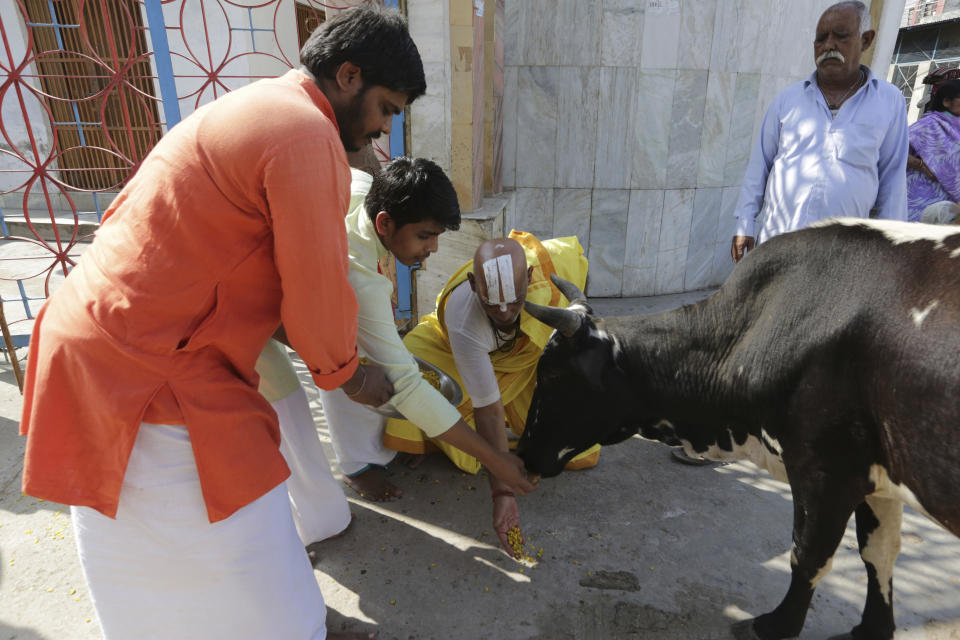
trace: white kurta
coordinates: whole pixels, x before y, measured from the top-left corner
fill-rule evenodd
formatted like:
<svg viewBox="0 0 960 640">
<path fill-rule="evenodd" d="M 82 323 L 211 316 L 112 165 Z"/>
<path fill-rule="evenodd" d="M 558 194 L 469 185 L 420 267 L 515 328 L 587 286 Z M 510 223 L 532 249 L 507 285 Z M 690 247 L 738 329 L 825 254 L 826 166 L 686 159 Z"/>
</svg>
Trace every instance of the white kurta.
<svg viewBox="0 0 960 640">
<path fill-rule="evenodd" d="M 292 473 L 286 482 L 290 504 L 297 532 L 304 546 L 326 539 L 344 531 L 350 522 L 351 512 L 340 483 L 334 477 L 319 438 L 304 388 L 298 388 L 294 393 L 281 400 L 271 403 L 278 416 L 281 434 L 280 449 Z"/>
<path fill-rule="evenodd" d="M 353 401 L 340 389 L 329 391 L 320 389 L 320 397 L 338 464 L 345 475 L 353 476 L 367 470 L 370 465 L 387 465 L 398 453 L 382 445 L 385 418 L 365 405 Z"/>
<path fill-rule="evenodd" d="M 389 402 L 431 437 L 449 430 L 460 418 L 459 412 L 445 397 L 423 378 L 413 357 L 404 345 L 397 332 L 390 300 L 393 288 L 391 281 L 377 271 L 377 262 L 387 254 L 362 203 L 373 182 L 369 175 L 354 169 L 351 187 L 351 211 L 346 218 L 350 265 L 348 277 L 356 295 L 359 308 L 357 344 L 360 355 L 384 369 L 395 390 Z M 321 400 L 339 466 L 345 475 L 356 475 L 371 465 L 386 465 L 397 453 L 383 446 L 384 418 L 364 405 L 351 401 L 342 390 L 320 391 Z"/>
<path fill-rule="evenodd" d="M 281 437 L 280 450 L 292 474 L 286 482 L 295 525 L 304 547 L 342 532 L 349 525 L 351 513 L 340 484 L 334 477 L 319 437 L 306 394 L 299 380 L 285 346 L 274 340 L 269 340 L 257 361 L 256 369 L 260 377 L 259 389 L 277 413 Z"/>
</svg>

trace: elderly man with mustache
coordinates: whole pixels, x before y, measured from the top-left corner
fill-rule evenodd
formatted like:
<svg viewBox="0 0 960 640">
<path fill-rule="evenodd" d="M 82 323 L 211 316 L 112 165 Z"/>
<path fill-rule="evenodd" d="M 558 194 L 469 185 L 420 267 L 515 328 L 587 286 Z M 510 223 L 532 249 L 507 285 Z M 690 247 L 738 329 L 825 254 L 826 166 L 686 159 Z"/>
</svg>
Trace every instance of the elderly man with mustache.
<svg viewBox="0 0 960 640">
<path fill-rule="evenodd" d="M 861 55 L 873 42 L 869 10 L 862 2 L 846 1 L 829 6 L 819 19 L 814 44 L 816 69 L 808 79 L 785 88 L 775 99 L 766 112 L 748 166 L 735 214 L 737 225 L 731 248 L 732 259 L 737 263 L 756 243 L 823 219 L 844 216 L 907 220 L 905 168 L 908 148 L 905 102 L 897 88 L 875 76 L 868 67 L 860 64 Z"/>
</svg>

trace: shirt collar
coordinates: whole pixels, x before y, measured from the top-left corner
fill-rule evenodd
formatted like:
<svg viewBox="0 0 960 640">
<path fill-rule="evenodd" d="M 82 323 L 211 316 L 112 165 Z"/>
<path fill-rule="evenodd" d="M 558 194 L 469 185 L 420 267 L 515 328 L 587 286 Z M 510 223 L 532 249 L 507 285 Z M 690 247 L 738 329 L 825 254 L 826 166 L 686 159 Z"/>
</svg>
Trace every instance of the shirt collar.
<svg viewBox="0 0 960 640">
<path fill-rule="evenodd" d="M 859 67 L 865 74 L 865 86 L 869 84 L 876 88 L 878 84 L 878 80 L 869 67 L 861 64 Z M 807 89 L 811 88 L 815 90 L 820 90 L 816 80 L 816 68 L 804 82 L 804 88 Z"/>
<path fill-rule="evenodd" d="M 327 98 L 317 85 L 313 78 L 300 69 L 292 69 L 281 77 L 298 85 L 305 91 L 315 105 L 334 125 L 339 135 L 339 127 L 332 106 Z"/>
<path fill-rule="evenodd" d="M 375 227 L 366 210 L 365 205 L 362 204 L 357 207 L 357 220 L 356 225 L 359 234 L 369 246 L 373 246 L 376 250 L 376 257 L 378 261 L 388 254 L 388 250 L 385 248 L 376 232 Z"/>
</svg>

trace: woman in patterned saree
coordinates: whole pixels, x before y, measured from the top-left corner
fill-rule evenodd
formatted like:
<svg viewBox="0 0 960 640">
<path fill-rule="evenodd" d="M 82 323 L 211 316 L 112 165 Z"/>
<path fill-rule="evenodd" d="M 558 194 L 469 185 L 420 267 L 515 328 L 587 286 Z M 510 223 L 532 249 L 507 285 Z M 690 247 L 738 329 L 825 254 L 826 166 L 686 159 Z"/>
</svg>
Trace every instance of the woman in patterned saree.
<svg viewBox="0 0 960 640">
<path fill-rule="evenodd" d="M 908 220 L 943 224 L 957 221 L 960 216 L 960 125 L 960 79 L 951 79 L 934 87 L 932 96 L 926 111 L 908 130 L 910 148 L 907 166 Z"/>
</svg>

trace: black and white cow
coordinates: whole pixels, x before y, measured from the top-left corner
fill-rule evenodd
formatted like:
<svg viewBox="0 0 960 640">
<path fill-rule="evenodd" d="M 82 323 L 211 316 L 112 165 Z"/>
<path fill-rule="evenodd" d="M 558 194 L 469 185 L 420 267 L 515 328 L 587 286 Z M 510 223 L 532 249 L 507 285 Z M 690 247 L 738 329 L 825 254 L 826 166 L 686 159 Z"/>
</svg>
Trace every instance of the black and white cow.
<svg viewBox="0 0 960 640">
<path fill-rule="evenodd" d="M 960 535 L 960 227 L 845 219 L 775 237 L 748 254 L 717 293 L 700 303 L 660 314 L 600 319 L 594 316 L 582 293 L 567 283 L 557 282 L 572 303 L 565 309 L 528 305 L 529 312 L 556 329 L 539 363 L 535 393 L 518 451 L 529 472 L 548 477 L 559 473 L 570 459 L 595 443 L 611 445 L 637 434 L 717 460 L 748 458 L 791 485 L 794 505 L 792 575 L 788 592 L 776 610 L 734 627 L 737 637 L 767 640 L 798 637 L 816 585 L 827 572 L 851 514 L 855 513 L 860 554 L 868 572 L 868 593 L 862 619 L 848 637 L 873 640 L 893 638 L 892 573 L 900 542 L 902 503 L 911 505 L 956 535 Z"/>
</svg>

